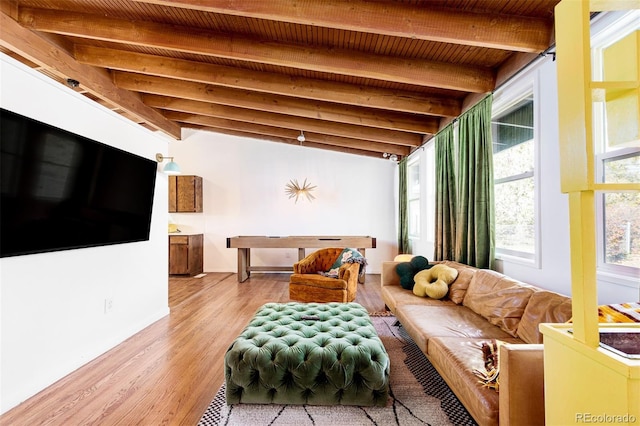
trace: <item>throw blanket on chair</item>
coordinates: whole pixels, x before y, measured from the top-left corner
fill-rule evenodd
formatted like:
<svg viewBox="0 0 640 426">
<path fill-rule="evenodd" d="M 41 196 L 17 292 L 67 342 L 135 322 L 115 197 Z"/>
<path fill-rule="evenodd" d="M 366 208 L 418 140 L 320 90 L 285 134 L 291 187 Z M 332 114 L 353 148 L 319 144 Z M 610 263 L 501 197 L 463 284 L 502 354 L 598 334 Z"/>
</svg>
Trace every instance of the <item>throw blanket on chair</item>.
<svg viewBox="0 0 640 426">
<path fill-rule="evenodd" d="M 339 269 L 343 264 L 348 263 L 360 263 L 359 275 L 363 275 L 367 264 L 366 258 L 363 257 L 362 254 L 355 249 L 351 248 L 345 248 L 340 254 L 337 259 L 328 271 L 318 271 L 318 274 L 328 277 L 334 278 L 338 278 L 338 273 Z"/>
</svg>

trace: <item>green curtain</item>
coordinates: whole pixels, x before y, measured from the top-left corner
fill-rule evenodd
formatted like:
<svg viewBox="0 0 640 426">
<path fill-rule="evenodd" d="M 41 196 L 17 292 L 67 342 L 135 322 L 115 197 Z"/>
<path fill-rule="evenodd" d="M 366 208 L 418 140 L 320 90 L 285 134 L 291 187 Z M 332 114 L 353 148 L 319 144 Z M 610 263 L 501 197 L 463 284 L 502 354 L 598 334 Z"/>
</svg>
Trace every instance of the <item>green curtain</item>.
<svg viewBox="0 0 640 426">
<path fill-rule="evenodd" d="M 407 158 L 403 158 L 399 163 L 398 169 L 399 171 L 399 219 L 398 242 L 398 253 L 400 254 L 411 253 L 408 226 L 408 197 L 407 192 L 408 188 L 407 177 Z"/>
<path fill-rule="evenodd" d="M 436 135 L 435 140 L 435 172 L 436 186 L 435 241 L 434 260 L 453 260 L 455 253 L 455 226 L 456 204 L 454 157 L 455 152 L 453 126 L 449 125 Z"/>
<path fill-rule="evenodd" d="M 493 263 L 495 247 L 494 222 L 494 196 L 491 127 L 491 117 L 492 95 L 490 95 L 462 115 L 459 120 L 458 163 L 456 178 L 457 185 L 457 203 L 455 260 L 462 263 L 481 268 L 491 268 Z"/>
</svg>

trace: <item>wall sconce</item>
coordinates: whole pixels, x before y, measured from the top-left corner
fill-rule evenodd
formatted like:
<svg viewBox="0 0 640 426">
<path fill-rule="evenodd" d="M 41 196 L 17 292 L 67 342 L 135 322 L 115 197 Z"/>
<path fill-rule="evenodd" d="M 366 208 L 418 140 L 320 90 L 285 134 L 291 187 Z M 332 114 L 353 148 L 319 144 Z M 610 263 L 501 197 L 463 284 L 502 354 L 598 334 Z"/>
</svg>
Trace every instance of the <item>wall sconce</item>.
<svg viewBox="0 0 640 426">
<path fill-rule="evenodd" d="M 173 161 L 174 157 L 165 157 L 160 153 L 156 153 L 156 161 L 161 164 L 165 160 L 171 160 L 163 167 L 163 172 L 168 175 L 176 175 L 181 174 L 181 170 L 178 164 Z"/>
<path fill-rule="evenodd" d="M 302 130 L 301 129 L 300 134 L 297 138 L 297 139 L 300 143 L 305 142 L 306 139 L 304 134 Z"/>
<path fill-rule="evenodd" d="M 295 204 L 300 197 L 306 197 L 309 202 L 316 198 L 310 193 L 316 188 L 315 184 L 313 187 L 310 183 L 307 183 L 307 179 L 305 178 L 304 182 L 301 186 L 296 179 L 290 180 L 285 186 L 285 192 L 289 195 L 289 199 L 296 197 L 295 198 Z"/>
<path fill-rule="evenodd" d="M 396 154 L 390 154 L 385 152 L 384 154 L 383 152 L 383 158 L 389 159 L 391 161 L 395 162 L 399 159 L 398 158 Z"/>
</svg>

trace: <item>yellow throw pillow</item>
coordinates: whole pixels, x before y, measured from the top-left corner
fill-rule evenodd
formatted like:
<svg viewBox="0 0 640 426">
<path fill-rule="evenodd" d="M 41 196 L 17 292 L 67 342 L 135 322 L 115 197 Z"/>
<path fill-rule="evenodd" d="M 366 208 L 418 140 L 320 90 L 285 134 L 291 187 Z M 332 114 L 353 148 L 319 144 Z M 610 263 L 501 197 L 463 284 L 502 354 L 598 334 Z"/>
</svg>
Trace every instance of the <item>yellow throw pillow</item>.
<svg viewBox="0 0 640 426">
<path fill-rule="evenodd" d="M 414 277 L 415 284 L 413 288 L 413 292 L 416 296 L 423 297 L 429 297 L 435 299 L 442 299 L 447 295 L 449 288 L 448 286 L 458 277 L 458 271 L 454 268 L 441 264 L 437 264 L 429 269 L 423 270 L 417 273 Z"/>
</svg>

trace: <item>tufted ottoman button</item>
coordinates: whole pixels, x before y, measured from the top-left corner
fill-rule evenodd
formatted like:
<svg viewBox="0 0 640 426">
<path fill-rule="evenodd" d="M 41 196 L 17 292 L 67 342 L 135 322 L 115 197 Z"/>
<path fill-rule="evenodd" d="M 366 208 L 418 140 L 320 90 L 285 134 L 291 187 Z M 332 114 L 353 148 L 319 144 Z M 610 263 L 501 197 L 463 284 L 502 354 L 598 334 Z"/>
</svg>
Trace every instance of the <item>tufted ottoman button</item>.
<svg viewBox="0 0 640 426">
<path fill-rule="evenodd" d="M 269 303 L 260 308 L 244 330 L 231 345 L 225 355 L 226 400 L 229 405 L 237 403 L 268 403 L 285 404 L 386 406 L 389 390 L 389 358 L 364 307 L 356 303 L 289 303 L 283 304 Z"/>
</svg>

